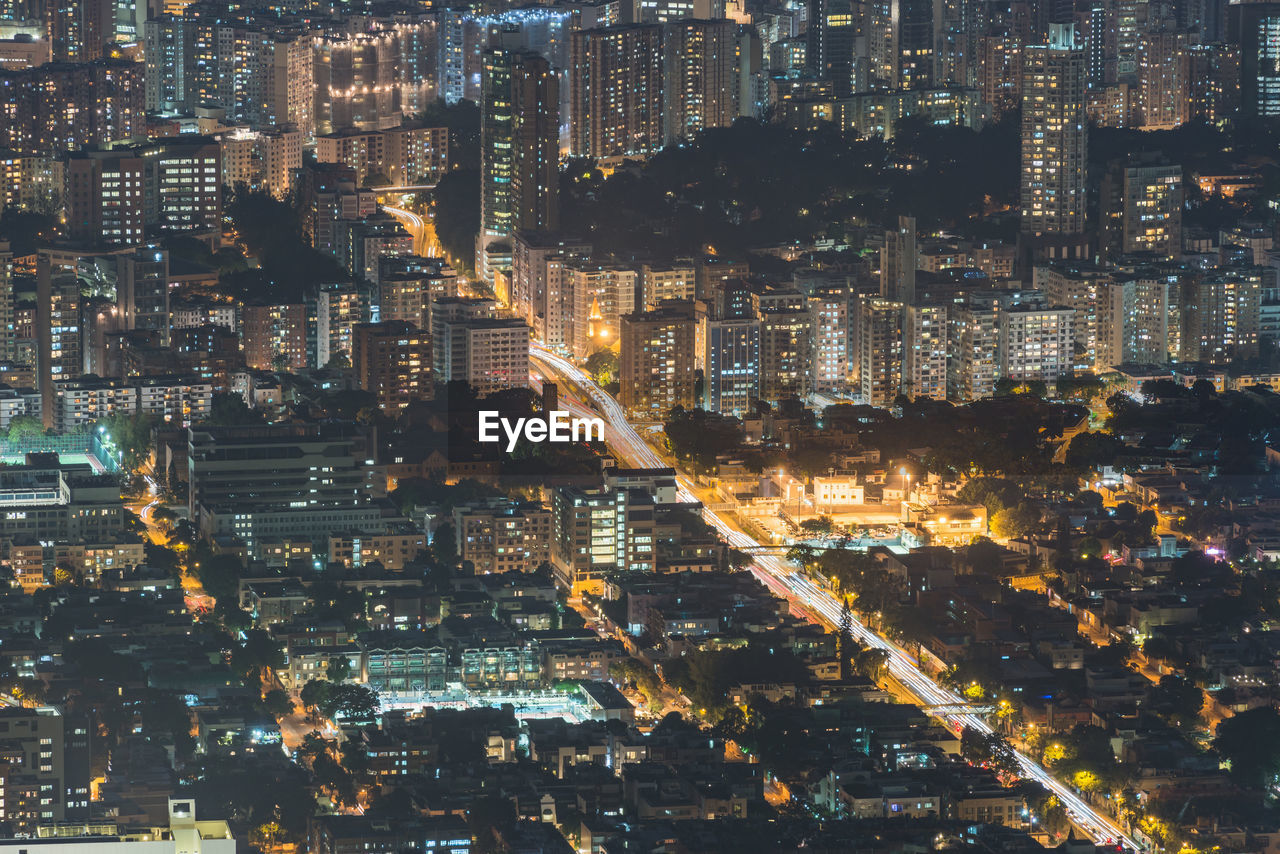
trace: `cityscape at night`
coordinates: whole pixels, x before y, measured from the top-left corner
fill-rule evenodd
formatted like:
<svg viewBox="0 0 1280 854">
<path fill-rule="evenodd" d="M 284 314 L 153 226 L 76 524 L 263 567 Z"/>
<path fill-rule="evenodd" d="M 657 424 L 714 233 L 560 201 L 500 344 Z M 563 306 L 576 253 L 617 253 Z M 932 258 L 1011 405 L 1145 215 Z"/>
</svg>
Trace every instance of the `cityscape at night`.
<svg viewBox="0 0 1280 854">
<path fill-rule="evenodd" d="M 0 854 L 1280 854 L 1280 0 L 0 0 Z"/>
</svg>

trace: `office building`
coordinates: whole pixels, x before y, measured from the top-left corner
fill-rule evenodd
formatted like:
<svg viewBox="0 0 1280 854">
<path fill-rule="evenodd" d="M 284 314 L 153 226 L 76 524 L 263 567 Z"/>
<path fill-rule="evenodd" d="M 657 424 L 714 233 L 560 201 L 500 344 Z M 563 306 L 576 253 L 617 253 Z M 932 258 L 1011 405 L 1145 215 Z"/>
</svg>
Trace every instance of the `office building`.
<svg viewBox="0 0 1280 854">
<path fill-rule="evenodd" d="M 1023 96 L 1021 135 L 1021 188 L 1022 232 L 1032 235 L 1068 235 L 1082 233 L 1085 228 L 1086 207 L 1087 123 L 1085 112 L 1085 54 L 1077 45 L 1073 26 L 1054 24 L 1047 44 L 1027 46 L 1024 51 Z"/>
<path fill-rule="evenodd" d="M 429 335 L 408 322 L 397 320 L 371 324 L 357 324 L 353 329 L 352 368 L 359 388 L 375 394 L 380 409 L 390 413 L 407 408 L 411 402 L 431 397 L 433 393 L 431 350 Z"/>
<path fill-rule="evenodd" d="M 321 425 L 286 424 L 243 427 L 192 426 L 188 431 L 189 516 L 204 535 L 232 535 L 240 539 L 251 556 L 256 557 L 267 540 L 290 537 L 326 545 L 331 534 L 350 531 L 385 532 L 390 524 L 403 521 L 377 504 L 371 460 L 375 452 L 365 432 L 352 425 L 328 423 Z"/>
<path fill-rule="evenodd" d="M 19 854 L 23 850 L 35 847 L 46 854 L 79 854 L 87 849 L 104 854 L 235 854 L 238 844 L 225 820 L 196 820 L 195 801 L 169 798 L 169 820 L 163 825 L 136 826 L 89 818 L 87 814 L 59 822 L 49 822 L 26 828 L 29 836 L 22 838 L 0 839 L 0 850 L 8 854 Z"/>
<path fill-rule="evenodd" d="M 746 318 L 700 317 L 701 339 L 704 353 L 700 361 L 704 368 L 704 393 L 702 407 L 713 412 L 742 417 L 754 411 L 755 403 L 760 397 L 760 321 L 754 317 Z"/>
<path fill-rule="evenodd" d="M 855 55 L 858 39 L 862 34 L 861 5 L 847 0 L 810 0 L 807 5 L 807 22 L 805 49 L 805 62 L 808 70 L 814 76 L 831 82 L 832 94 L 838 97 L 846 95 L 861 88 L 855 80 Z"/>
</svg>

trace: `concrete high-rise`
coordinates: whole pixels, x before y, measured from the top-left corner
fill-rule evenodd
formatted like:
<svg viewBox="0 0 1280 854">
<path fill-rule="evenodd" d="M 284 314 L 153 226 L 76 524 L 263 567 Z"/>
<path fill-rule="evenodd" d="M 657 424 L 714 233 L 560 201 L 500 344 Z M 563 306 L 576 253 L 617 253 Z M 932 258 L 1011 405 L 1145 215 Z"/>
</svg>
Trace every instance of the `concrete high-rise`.
<svg viewBox="0 0 1280 854">
<path fill-rule="evenodd" d="M 666 301 L 654 310 L 623 315 L 621 323 L 620 366 L 620 400 L 624 408 L 642 418 L 661 419 L 676 406 L 692 409 L 697 406 L 695 369 L 699 356 L 698 338 L 705 306 L 692 300 Z"/>
<path fill-rule="evenodd" d="M 880 253 L 880 294 L 887 299 L 908 303 L 915 301 L 916 273 L 918 262 L 916 222 L 913 216 L 899 216 L 898 228 L 884 231 L 884 244 Z"/>
<path fill-rule="evenodd" d="M 740 113 L 739 96 L 739 80 L 741 61 L 737 24 L 730 20 L 684 20 L 666 24 L 663 38 L 664 64 L 663 95 L 664 142 L 669 143 L 681 139 L 693 139 L 702 129 L 729 126 Z"/>
<path fill-rule="evenodd" d="M 1241 62 L 1240 90 L 1242 112 L 1249 116 L 1265 119 L 1280 118 L 1280 2 L 1232 2 L 1228 8 L 1229 41 L 1239 46 Z"/>
<path fill-rule="evenodd" d="M 548 61 L 536 53 L 493 49 L 485 53 L 482 84 L 481 157 L 481 228 L 477 237 L 476 270 L 485 281 L 493 282 L 495 271 L 511 267 L 512 236 L 519 230 L 550 231 L 558 228 L 559 82 Z"/>
<path fill-rule="evenodd" d="M 54 381 L 79 376 L 82 371 L 80 341 L 80 283 L 74 271 L 55 266 L 49 254 L 41 253 L 37 260 L 37 280 L 35 322 L 37 350 L 38 385 L 42 398 L 42 418 L 46 427 L 53 427 Z"/>
<path fill-rule="evenodd" d="M 902 329 L 904 305 L 900 302 L 879 297 L 861 297 L 855 307 L 855 348 L 858 389 L 863 402 L 875 406 L 891 406 L 900 391 L 902 378 Z"/>
<path fill-rule="evenodd" d="M 379 408 L 390 413 L 407 408 L 412 401 L 432 397 L 431 352 L 429 336 L 412 324 L 402 321 L 389 321 L 376 324 L 359 324 L 353 327 L 352 366 L 359 387 L 376 395 Z"/>
<path fill-rule="evenodd" d="M 571 57 L 569 70 L 570 150 L 576 156 L 601 158 L 648 154 L 661 149 L 664 140 L 662 27 L 658 25 L 629 25 L 573 32 L 571 40 Z"/>
<path fill-rule="evenodd" d="M 1073 26 L 1052 24 L 1048 44 L 1027 46 L 1024 51 L 1023 96 L 1021 135 L 1021 182 L 1022 232 L 1035 236 L 1080 234 L 1085 230 L 1086 204 L 1087 127 L 1085 95 L 1086 69 L 1084 52 L 1077 44 Z"/>
</svg>

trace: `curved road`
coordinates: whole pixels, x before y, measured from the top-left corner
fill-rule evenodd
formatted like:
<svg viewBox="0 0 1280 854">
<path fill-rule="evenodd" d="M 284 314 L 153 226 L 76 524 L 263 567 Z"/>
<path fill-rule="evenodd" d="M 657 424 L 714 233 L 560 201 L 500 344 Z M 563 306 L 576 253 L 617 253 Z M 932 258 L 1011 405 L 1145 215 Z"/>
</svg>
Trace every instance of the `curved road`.
<svg viewBox="0 0 1280 854">
<path fill-rule="evenodd" d="M 630 463 L 642 467 L 669 467 L 627 420 L 625 412 L 615 399 L 598 387 L 588 375 L 569 361 L 535 344 L 531 346 L 531 358 L 548 369 L 548 373 L 568 378 L 587 394 L 605 420 L 607 444 Z M 1018 758 L 1025 776 L 1042 784 L 1059 798 L 1074 824 L 1099 843 L 1122 844 L 1136 851 L 1142 848 L 1126 836 L 1114 822 L 1094 809 L 1070 788 L 1029 757 L 1018 752 Z M 819 588 L 808 578 L 792 569 L 784 559 L 768 555 L 757 555 L 752 570 L 769 588 L 788 599 L 797 601 L 833 625 L 839 625 L 842 606 L 827 592 Z M 911 657 L 899 647 L 855 619 L 851 628 L 857 639 L 865 645 L 885 650 L 889 654 L 888 667 L 892 675 L 917 698 L 922 706 L 965 705 L 965 699 L 940 685 L 920 671 Z M 758 547 L 758 542 L 730 525 L 719 514 L 703 509 L 704 518 L 733 547 L 743 549 Z M 959 713 L 939 716 L 959 727 L 972 727 L 983 733 L 992 733 L 993 729 L 981 716 Z M 695 501 L 693 485 L 684 475 L 677 474 L 681 501 Z"/>
</svg>

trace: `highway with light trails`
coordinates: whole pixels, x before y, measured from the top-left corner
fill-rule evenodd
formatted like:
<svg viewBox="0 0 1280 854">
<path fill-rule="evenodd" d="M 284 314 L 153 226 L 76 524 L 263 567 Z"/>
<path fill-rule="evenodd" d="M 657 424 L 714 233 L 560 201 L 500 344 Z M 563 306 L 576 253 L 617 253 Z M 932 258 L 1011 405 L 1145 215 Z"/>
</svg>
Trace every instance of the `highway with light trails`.
<svg viewBox="0 0 1280 854">
<path fill-rule="evenodd" d="M 620 404 L 576 365 L 536 344 L 531 345 L 531 358 L 546 369 L 547 377 L 564 376 L 591 398 L 589 402 L 599 412 L 583 412 L 578 414 L 599 415 L 606 423 L 606 443 L 630 465 L 651 468 L 670 467 L 629 422 Z M 752 571 L 770 589 L 821 617 L 832 627 L 839 625 L 842 607 L 832 595 L 778 556 L 756 555 Z M 1021 751 L 1017 754 L 1024 776 L 1040 783 L 1058 797 L 1074 824 L 1098 843 L 1122 844 L 1135 851 L 1144 850 L 1108 818 L 1086 803 L 1078 794 Z M 852 625 L 854 635 L 862 644 L 888 652 L 888 668 L 893 677 L 915 696 L 921 706 L 965 706 L 966 700 L 922 673 L 910 655 L 854 618 Z M 732 546 L 739 549 L 758 548 L 761 543 L 731 525 L 717 513 L 704 509 L 704 518 Z M 938 716 L 957 727 L 971 727 L 987 735 L 995 731 L 984 718 L 972 713 L 942 714 Z M 691 480 L 676 472 L 681 501 L 698 502 Z"/>
</svg>

